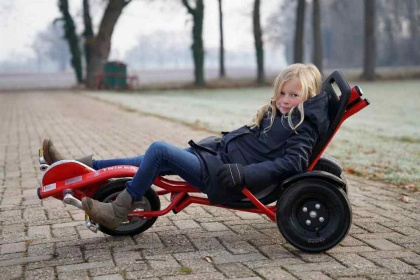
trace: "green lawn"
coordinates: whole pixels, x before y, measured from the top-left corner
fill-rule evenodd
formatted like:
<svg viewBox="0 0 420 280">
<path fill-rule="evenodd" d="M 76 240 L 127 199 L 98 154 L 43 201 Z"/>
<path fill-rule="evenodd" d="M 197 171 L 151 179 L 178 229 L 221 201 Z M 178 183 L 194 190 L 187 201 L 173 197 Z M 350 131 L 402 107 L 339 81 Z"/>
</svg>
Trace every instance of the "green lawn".
<svg viewBox="0 0 420 280">
<path fill-rule="evenodd" d="M 365 97 L 371 101 L 371 105 L 346 121 L 328 148 L 326 153 L 339 159 L 348 172 L 401 185 L 408 185 L 416 188 L 420 188 L 420 81 L 412 80 L 392 81 L 369 83 L 357 83 L 363 89 Z M 259 106 L 268 101 L 271 96 L 271 88 L 248 88 L 244 89 L 212 90 L 180 91 L 152 91 L 143 93 L 107 92 L 87 92 L 90 96 L 118 104 L 128 108 L 172 119 L 216 132 L 230 130 L 249 122 Z"/>
</svg>

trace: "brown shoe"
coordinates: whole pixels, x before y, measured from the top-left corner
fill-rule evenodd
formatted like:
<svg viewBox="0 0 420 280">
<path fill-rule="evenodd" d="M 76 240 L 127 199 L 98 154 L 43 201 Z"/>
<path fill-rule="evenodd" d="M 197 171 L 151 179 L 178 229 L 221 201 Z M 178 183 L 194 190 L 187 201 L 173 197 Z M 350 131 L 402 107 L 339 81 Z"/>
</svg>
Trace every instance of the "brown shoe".
<svg viewBox="0 0 420 280">
<path fill-rule="evenodd" d="M 44 138 L 42 148 L 43 146 L 43 156 L 46 162 L 50 165 L 55 162 L 58 161 L 65 159 L 58 151 L 50 139 L 45 139 Z"/>
<path fill-rule="evenodd" d="M 93 168 L 93 155 L 88 155 L 90 156 L 86 156 L 81 158 L 76 159 L 76 161 L 80 162 L 92 168 Z"/>
<path fill-rule="evenodd" d="M 90 218 L 101 225 L 109 229 L 114 229 L 118 227 L 123 221 L 127 219 L 128 214 L 132 211 L 132 198 L 125 188 L 117 197 L 114 202 L 110 203 L 105 203 L 97 201 L 87 197 L 82 198 L 82 204 L 85 211 Z"/>
</svg>

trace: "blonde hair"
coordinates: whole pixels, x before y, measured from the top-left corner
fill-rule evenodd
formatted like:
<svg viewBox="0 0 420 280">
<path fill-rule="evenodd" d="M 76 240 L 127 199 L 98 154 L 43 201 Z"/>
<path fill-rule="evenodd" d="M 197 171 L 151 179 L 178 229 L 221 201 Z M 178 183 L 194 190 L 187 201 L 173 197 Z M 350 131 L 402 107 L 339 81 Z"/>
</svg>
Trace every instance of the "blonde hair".
<svg viewBox="0 0 420 280">
<path fill-rule="evenodd" d="M 279 98 L 284 84 L 295 77 L 300 83 L 302 87 L 302 102 L 296 107 L 293 107 L 288 113 L 288 123 L 292 130 L 296 131 L 297 127 L 303 122 L 304 118 L 303 102 L 310 98 L 314 97 L 316 95 L 321 91 L 322 81 L 322 76 L 317 67 L 311 64 L 299 64 L 293 64 L 282 70 L 275 80 L 273 86 L 274 87 L 273 96 L 269 102 L 261 107 L 254 116 L 250 125 L 251 128 L 260 127 L 262 121 L 268 112 L 270 116 L 270 125 L 264 129 L 264 133 L 270 129 L 276 116 L 276 102 Z M 292 114 L 295 108 L 297 108 L 300 113 L 300 120 L 295 126 L 292 122 Z"/>
</svg>

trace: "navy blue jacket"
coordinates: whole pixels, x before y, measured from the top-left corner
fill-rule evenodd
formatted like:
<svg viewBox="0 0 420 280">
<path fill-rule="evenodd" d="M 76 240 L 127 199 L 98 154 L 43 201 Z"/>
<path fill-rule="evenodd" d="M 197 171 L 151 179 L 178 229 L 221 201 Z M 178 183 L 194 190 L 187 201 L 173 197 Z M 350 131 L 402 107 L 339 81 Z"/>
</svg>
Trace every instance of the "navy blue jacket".
<svg viewBox="0 0 420 280">
<path fill-rule="evenodd" d="M 221 138 L 213 136 L 201 140 L 197 144 L 192 141 L 188 142 L 194 149 L 201 162 L 202 176 L 205 186 L 203 191 L 207 194 L 211 204 L 221 204 L 239 200 L 244 197 L 241 192 L 228 188 L 219 185 L 216 172 L 222 164 L 231 163 L 236 163 L 244 165 L 245 179 L 246 186 L 252 193 L 256 193 L 273 184 L 278 184 L 285 179 L 303 171 L 308 167 L 312 150 L 318 139 L 325 134 L 329 126 L 328 113 L 328 102 L 326 93 L 322 93 L 304 102 L 304 121 L 294 132 L 290 127 L 286 118 L 278 110 L 272 127 L 267 132 L 263 132 L 270 122 L 270 114 L 267 113 L 260 126 L 252 129 L 246 125 L 226 134 Z M 291 120 L 295 125 L 300 119 L 300 113 L 295 109 Z"/>
</svg>

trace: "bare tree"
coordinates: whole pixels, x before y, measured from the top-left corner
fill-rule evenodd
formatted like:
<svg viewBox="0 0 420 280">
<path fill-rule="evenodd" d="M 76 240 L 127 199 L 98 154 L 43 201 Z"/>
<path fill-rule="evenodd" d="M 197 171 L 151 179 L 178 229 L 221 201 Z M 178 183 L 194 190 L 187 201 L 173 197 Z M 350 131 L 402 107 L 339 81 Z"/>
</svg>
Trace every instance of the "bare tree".
<svg viewBox="0 0 420 280">
<path fill-rule="evenodd" d="M 85 28 L 83 34 L 85 40 L 84 43 L 85 56 L 86 64 L 86 69 L 89 64 L 90 60 L 90 55 L 91 50 L 90 45 L 92 45 L 94 37 L 94 33 L 92 25 L 92 21 L 90 13 L 90 7 L 89 0 L 83 0 L 83 14 L 84 26 Z"/>
<path fill-rule="evenodd" d="M 195 0 L 195 8 L 192 8 L 188 0 L 182 0 L 182 2 L 188 11 L 191 15 L 193 19 L 193 23 L 192 32 L 193 42 L 191 47 L 193 55 L 193 59 L 195 67 L 194 73 L 195 79 L 195 85 L 199 86 L 203 86 L 205 84 L 204 71 L 204 50 L 202 34 L 203 30 L 204 5 L 203 0 Z"/>
<path fill-rule="evenodd" d="M 411 1 L 407 1 L 407 6 L 409 22 L 409 26 L 411 43 L 409 47 L 409 52 L 410 56 L 414 61 L 416 63 L 420 63 L 420 56 L 418 50 L 418 44 L 419 46 L 418 38 L 419 26 L 420 20 L 416 17 L 420 17 L 420 1 L 409 0 Z"/>
<path fill-rule="evenodd" d="M 54 21 L 62 20 L 65 33 L 64 36 L 68 42 L 70 51 L 72 55 L 71 64 L 75 71 L 76 77 L 78 84 L 83 82 L 82 74 L 82 70 L 81 55 L 78 36 L 76 34 L 76 30 L 74 22 L 72 17 L 69 12 L 69 6 L 67 0 L 59 0 L 58 5 L 61 13 L 63 17 Z"/>
<path fill-rule="evenodd" d="M 109 0 L 108 4 L 106 8 L 100 24 L 98 33 L 93 39 L 91 44 L 88 45 L 90 50 L 90 57 L 87 74 L 86 85 L 92 89 L 95 85 L 95 75 L 100 71 L 103 64 L 108 59 L 111 48 L 111 40 L 113 32 L 115 25 L 121 14 L 124 7 L 132 1 L 130 0 Z"/>
<path fill-rule="evenodd" d="M 264 53 L 262 36 L 262 32 L 260 22 L 260 0 L 255 0 L 254 2 L 253 17 L 253 28 L 255 47 L 256 51 L 257 69 L 257 83 L 261 84 L 264 83 L 265 79 L 264 72 Z"/>
<path fill-rule="evenodd" d="M 219 20 L 220 38 L 220 42 L 219 61 L 220 62 L 219 69 L 219 76 L 221 77 L 225 77 L 225 73 L 224 56 L 224 44 L 223 25 L 223 17 L 222 4 L 222 0 L 218 0 L 219 8 Z"/>
<path fill-rule="evenodd" d="M 367 80 L 374 80 L 375 78 L 376 51 L 375 46 L 375 0 L 364 0 L 365 8 L 364 14 L 365 16 L 364 23 L 365 21 L 365 29 L 364 27 L 365 32 L 364 43 L 365 48 L 364 55 L 364 68 L 363 72 L 362 77 Z"/>
<path fill-rule="evenodd" d="M 305 8 L 306 4 L 305 0 L 298 0 L 297 12 L 296 21 L 295 37 L 294 42 L 294 63 L 299 63 L 303 62 L 304 47 L 303 43 L 304 35 L 304 28 Z"/>
<path fill-rule="evenodd" d="M 321 73 L 323 72 L 323 55 L 322 40 L 321 21 L 320 0 L 313 0 L 313 61 L 316 66 L 317 66 Z"/>
</svg>

